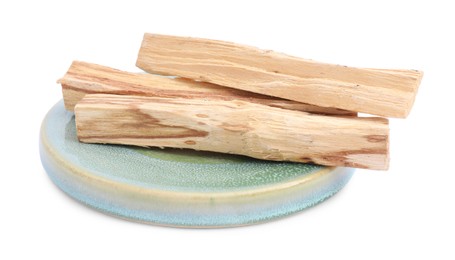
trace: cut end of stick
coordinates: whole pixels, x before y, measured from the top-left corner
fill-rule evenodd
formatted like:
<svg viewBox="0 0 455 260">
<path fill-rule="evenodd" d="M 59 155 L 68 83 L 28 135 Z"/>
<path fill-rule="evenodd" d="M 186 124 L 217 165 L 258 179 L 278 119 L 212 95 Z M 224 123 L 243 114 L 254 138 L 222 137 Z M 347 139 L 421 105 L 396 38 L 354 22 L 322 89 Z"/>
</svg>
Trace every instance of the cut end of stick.
<svg viewBox="0 0 455 260">
<path fill-rule="evenodd" d="M 423 71 L 416 70 L 412 70 L 415 81 L 413 85 L 412 86 L 412 93 L 410 99 L 410 101 L 404 114 L 401 118 L 406 118 L 410 113 L 415 102 L 418 91 L 421 84 L 422 79 L 424 74 Z"/>
</svg>

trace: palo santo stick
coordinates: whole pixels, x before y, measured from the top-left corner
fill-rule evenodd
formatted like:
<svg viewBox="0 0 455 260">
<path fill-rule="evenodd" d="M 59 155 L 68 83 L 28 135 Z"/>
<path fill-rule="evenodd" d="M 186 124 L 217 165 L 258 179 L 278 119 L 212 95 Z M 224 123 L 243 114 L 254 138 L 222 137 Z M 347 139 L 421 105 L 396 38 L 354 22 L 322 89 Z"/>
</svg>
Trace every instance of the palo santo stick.
<svg viewBox="0 0 455 260">
<path fill-rule="evenodd" d="M 415 70 L 390 70 L 357 68 L 321 63 L 310 60 L 302 59 L 271 51 L 261 50 L 253 47 L 227 42 L 203 39 L 150 34 L 145 34 L 136 64 L 140 68 L 148 72 L 166 75 L 172 75 L 209 82 L 220 85 L 283 98 L 325 107 L 332 107 L 382 116 L 405 118 L 411 110 L 423 73 Z"/>
<path fill-rule="evenodd" d="M 331 166 L 345 166 L 384 170 L 388 168 L 388 144 L 389 137 L 388 119 L 379 118 L 335 117 L 311 114 L 304 112 L 281 109 L 242 101 L 229 101 L 198 99 L 171 98 L 92 94 L 84 97 L 75 107 L 77 133 L 80 141 L 90 143 L 106 143 L 142 146 L 173 147 L 244 155 L 256 158 L 277 161 L 310 162 Z"/>
<path fill-rule="evenodd" d="M 166 97 L 205 98 L 225 100 L 233 100 L 237 99 L 286 109 L 297 110 L 321 114 L 348 116 L 356 116 L 355 112 L 348 111 L 332 108 L 326 108 L 287 100 L 219 86 L 213 84 L 193 81 L 185 79 L 176 79 L 147 74 L 129 73 L 103 66 L 84 62 L 74 61 L 64 77 L 58 81 L 62 86 L 63 97 L 66 109 L 72 111 L 77 102 L 87 94 L 101 93 L 106 94 L 121 94 L 151 96 Z"/>
</svg>

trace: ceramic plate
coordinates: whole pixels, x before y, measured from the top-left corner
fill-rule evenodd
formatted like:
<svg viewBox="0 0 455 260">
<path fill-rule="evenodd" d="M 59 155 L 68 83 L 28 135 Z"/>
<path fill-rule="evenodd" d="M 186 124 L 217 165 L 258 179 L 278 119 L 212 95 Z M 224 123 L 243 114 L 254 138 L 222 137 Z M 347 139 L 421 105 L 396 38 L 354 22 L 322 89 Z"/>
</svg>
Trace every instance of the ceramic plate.
<svg viewBox="0 0 455 260">
<path fill-rule="evenodd" d="M 73 113 L 66 111 L 61 100 L 48 113 L 42 124 L 40 139 L 40 154 L 43 165 L 49 176 L 56 185 L 71 197 L 93 208 L 106 213 L 131 220 L 160 225 L 184 227 L 223 227 L 245 225 L 266 221 L 302 210 L 323 201 L 337 192 L 349 181 L 353 172 L 352 168 L 341 168 L 325 167 L 309 164 L 263 161 L 241 156 L 176 149 L 143 148 L 126 146 L 78 143 Z"/>
</svg>

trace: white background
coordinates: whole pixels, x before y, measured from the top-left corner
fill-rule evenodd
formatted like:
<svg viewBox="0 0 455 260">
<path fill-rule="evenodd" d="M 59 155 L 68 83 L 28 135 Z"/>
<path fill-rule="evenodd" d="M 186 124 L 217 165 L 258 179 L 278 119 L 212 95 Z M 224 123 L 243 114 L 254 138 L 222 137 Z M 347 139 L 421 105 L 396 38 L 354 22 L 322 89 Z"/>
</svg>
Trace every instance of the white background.
<svg viewBox="0 0 455 260">
<path fill-rule="evenodd" d="M 455 206 L 454 122 L 455 25 L 454 10 L 449 1 L 346 1 L 299 3 L 304 1 L 193 1 L 173 1 L 115 2 L 76 1 L 69 3 L 61 1 L 1 1 L 0 6 L 1 158 L 0 203 L 0 259 L 93 259 L 181 258 L 240 259 L 294 258 L 305 259 L 388 259 L 392 258 L 455 259 Z M 139 71 L 134 65 L 138 49 L 144 32 L 211 38 L 238 42 L 325 62 L 364 67 L 418 69 L 426 72 L 413 110 L 407 120 L 391 120 L 391 166 L 388 172 L 358 170 L 344 190 L 323 204 L 281 220 L 249 227 L 212 230 L 193 230 L 157 227 L 120 220 L 94 211 L 72 200 L 54 186 L 42 168 L 38 152 L 38 137 L 41 120 L 52 105 L 61 98 L 60 86 L 56 83 L 74 59 L 97 63 L 129 71 Z"/>
</svg>

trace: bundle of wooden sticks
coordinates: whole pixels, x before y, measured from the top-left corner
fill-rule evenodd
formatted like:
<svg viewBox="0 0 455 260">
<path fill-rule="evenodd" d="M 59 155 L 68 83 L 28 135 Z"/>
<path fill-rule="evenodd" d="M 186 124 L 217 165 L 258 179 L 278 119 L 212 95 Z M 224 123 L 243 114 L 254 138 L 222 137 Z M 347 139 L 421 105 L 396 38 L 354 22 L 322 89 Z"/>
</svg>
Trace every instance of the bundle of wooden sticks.
<svg viewBox="0 0 455 260">
<path fill-rule="evenodd" d="M 410 112 L 423 74 L 419 71 L 357 68 L 321 63 L 242 45 L 222 41 L 151 34 L 145 34 L 139 53 L 136 65 L 148 73 L 131 73 L 89 63 L 74 61 L 66 74 L 60 80 L 66 109 L 75 112 L 78 139 L 82 142 L 120 144 L 144 146 L 185 148 L 243 155 L 266 160 L 301 162 L 310 162 L 330 166 L 343 166 L 384 170 L 389 166 L 389 130 L 387 117 L 405 118 Z M 358 117 L 357 112 L 375 115 L 381 117 Z"/>
</svg>

